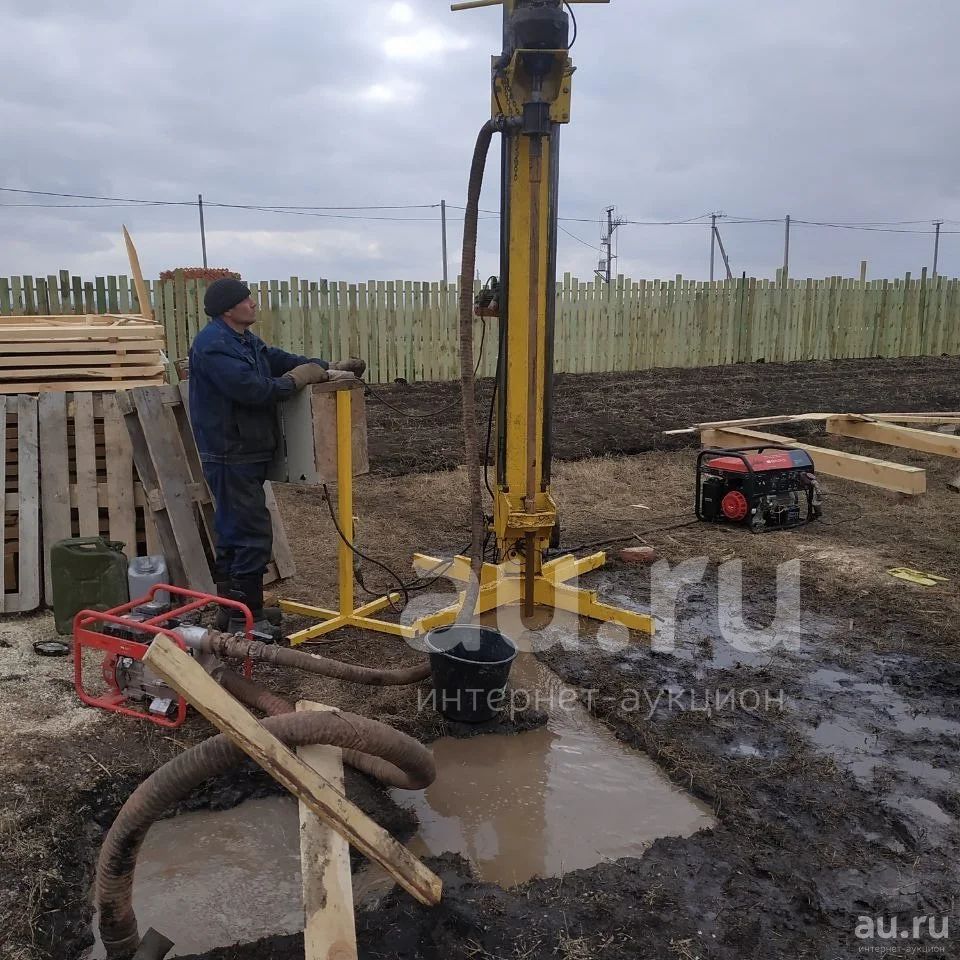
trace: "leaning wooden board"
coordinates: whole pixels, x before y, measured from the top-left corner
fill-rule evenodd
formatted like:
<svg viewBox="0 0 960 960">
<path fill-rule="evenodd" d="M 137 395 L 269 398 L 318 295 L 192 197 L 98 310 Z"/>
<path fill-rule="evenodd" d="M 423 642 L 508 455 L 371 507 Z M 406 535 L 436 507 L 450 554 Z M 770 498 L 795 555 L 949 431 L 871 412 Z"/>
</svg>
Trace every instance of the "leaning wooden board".
<svg viewBox="0 0 960 960">
<path fill-rule="evenodd" d="M 41 603 L 40 580 L 40 485 L 37 399 L 29 396 L 0 397 L 0 422 L 4 423 L 5 441 L 5 455 L 0 461 L 0 489 L 4 491 L 3 562 L 0 566 L 0 613 L 26 612 L 37 608 Z"/>
<path fill-rule="evenodd" d="M 197 509 L 190 487 L 192 480 L 176 420 L 170 406 L 164 403 L 159 388 L 140 387 L 117 394 L 118 407 L 123 415 L 131 442 L 134 462 L 156 525 L 172 583 L 207 593 L 216 592 L 211 571 L 210 540 L 201 536 L 202 510 Z"/>
<path fill-rule="evenodd" d="M 372 820 L 318 773 L 271 733 L 191 657 L 166 636 L 159 633 L 150 646 L 143 660 L 223 733 L 301 801 L 321 820 L 342 835 L 360 852 L 380 865 L 409 893 L 422 904 L 432 907 L 441 901 L 442 881 L 385 830 Z"/>
<path fill-rule="evenodd" d="M 134 460 L 148 506 L 153 515 L 173 583 L 208 592 L 213 592 L 212 562 L 214 554 L 214 504 L 202 473 L 202 466 L 188 418 L 189 404 L 184 401 L 185 382 L 180 388 L 167 385 L 136 388 L 118 393 L 117 400 L 131 441 Z M 265 583 L 294 575 L 295 566 L 272 490 L 266 489 L 267 502 L 274 528 L 274 553 L 265 578 Z"/>
</svg>

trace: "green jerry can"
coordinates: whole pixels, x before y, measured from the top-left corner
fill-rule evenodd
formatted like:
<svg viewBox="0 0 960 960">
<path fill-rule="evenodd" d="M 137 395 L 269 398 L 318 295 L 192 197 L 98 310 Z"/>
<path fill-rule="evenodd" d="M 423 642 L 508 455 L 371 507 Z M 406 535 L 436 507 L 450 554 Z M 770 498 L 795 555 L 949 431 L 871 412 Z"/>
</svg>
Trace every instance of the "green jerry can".
<svg viewBox="0 0 960 960">
<path fill-rule="evenodd" d="M 50 555 L 54 613 L 56 628 L 59 634 L 72 634 L 74 614 L 84 609 L 103 611 L 125 603 L 129 600 L 128 577 L 128 561 L 123 551 L 124 543 L 98 537 L 63 539 L 52 546 Z"/>
</svg>

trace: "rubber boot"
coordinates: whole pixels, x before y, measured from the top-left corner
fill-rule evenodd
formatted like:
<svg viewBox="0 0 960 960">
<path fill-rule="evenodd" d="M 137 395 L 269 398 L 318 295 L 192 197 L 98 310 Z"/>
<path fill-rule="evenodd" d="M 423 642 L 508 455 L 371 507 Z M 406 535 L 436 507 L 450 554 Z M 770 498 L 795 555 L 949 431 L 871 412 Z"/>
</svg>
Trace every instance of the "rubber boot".
<svg viewBox="0 0 960 960">
<path fill-rule="evenodd" d="M 262 576 L 258 575 L 252 577 L 242 578 L 234 578 L 231 582 L 231 594 L 246 605 L 250 609 L 253 619 L 253 631 L 266 637 L 275 642 L 281 638 L 281 631 L 279 626 L 266 618 L 263 603 L 263 589 Z M 231 633 L 242 632 L 245 628 L 245 619 L 235 611 L 230 620 L 227 631 Z"/>
<path fill-rule="evenodd" d="M 227 632 L 231 621 L 236 613 L 235 609 L 227 606 L 219 606 L 214 627 L 221 632 Z M 278 628 L 282 625 L 282 610 L 276 606 L 264 606 L 262 610 L 262 618 Z M 244 596 L 238 595 L 231 588 L 231 581 L 220 581 L 216 583 L 217 596 L 246 602 Z"/>
</svg>

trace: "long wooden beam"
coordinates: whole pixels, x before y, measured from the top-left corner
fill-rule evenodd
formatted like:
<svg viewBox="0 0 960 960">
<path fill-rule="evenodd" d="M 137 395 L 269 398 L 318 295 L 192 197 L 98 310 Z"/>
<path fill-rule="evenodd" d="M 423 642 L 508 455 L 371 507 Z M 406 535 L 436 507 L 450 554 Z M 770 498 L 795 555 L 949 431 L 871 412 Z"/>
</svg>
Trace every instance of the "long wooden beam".
<svg viewBox="0 0 960 960">
<path fill-rule="evenodd" d="M 715 428 L 764 426 L 765 425 L 780 425 L 790 423 L 824 420 L 841 414 L 827 413 L 804 413 L 791 415 L 784 414 L 750 418 L 699 423 L 691 427 L 664 431 L 665 435 L 671 435 L 695 432 Z"/>
<path fill-rule="evenodd" d="M 923 469 L 815 446 L 799 442 L 792 438 L 740 428 L 705 429 L 701 436 L 703 446 L 727 448 L 766 445 L 779 445 L 804 450 L 810 454 L 818 473 L 912 495 L 921 494 L 926 491 L 926 473 Z"/>
<path fill-rule="evenodd" d="M 836 418 L 845 418 L 900 423 L 917 423 L 932 426 L 960 423 L 960 412 L 882 413 L 853 414 L 848 413 L 816 413 L 789 414 L 699 423 L 687 428 L 681 428 L 664 431 L 665 435 L 687 434 L 714 428 L 718 429 L 778 425 L 814 421 L 825 421 Z"/>
<path fill-rule="evenodd" d="M 834 435 L 864 440 L 949 457 L 960 458 L 960 437 L 917 428 L 902 426 L 886 422 L 876 422 L 846 417 L 830 418 L 826 423 L 827 432 Z"/>
<path fill-rule="evenodd" d="M 216 682 L 201 665 L 166 636 L 157 634 L 143 660 L 231 740 L 308 807 L 317 817 L 340 833 L 363 854 L 381 865 L 406 890 L 421 903 L 431 906 L 440 902 L 443 882 L 401 844 L 347 799 L 326 780 L 265 728 L 258 720 Z"/>
</svg>

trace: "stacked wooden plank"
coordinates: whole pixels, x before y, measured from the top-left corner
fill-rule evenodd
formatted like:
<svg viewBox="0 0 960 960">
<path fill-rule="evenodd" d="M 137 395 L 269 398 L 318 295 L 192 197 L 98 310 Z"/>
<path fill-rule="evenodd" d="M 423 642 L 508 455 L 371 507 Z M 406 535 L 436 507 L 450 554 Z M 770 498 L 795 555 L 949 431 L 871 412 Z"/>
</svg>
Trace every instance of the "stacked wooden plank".
<svg viewBox="0 0 960 960">
<path fill-rule="evenodd" d="M 139 316 L 116 315 L 43 316 L 0 316 L 0 394 L 31 394 L 52 391 L 110 391 L 134 386 L 163 383 L 166 369 L 165 343 L 162 325 Z"/>
</svg>

